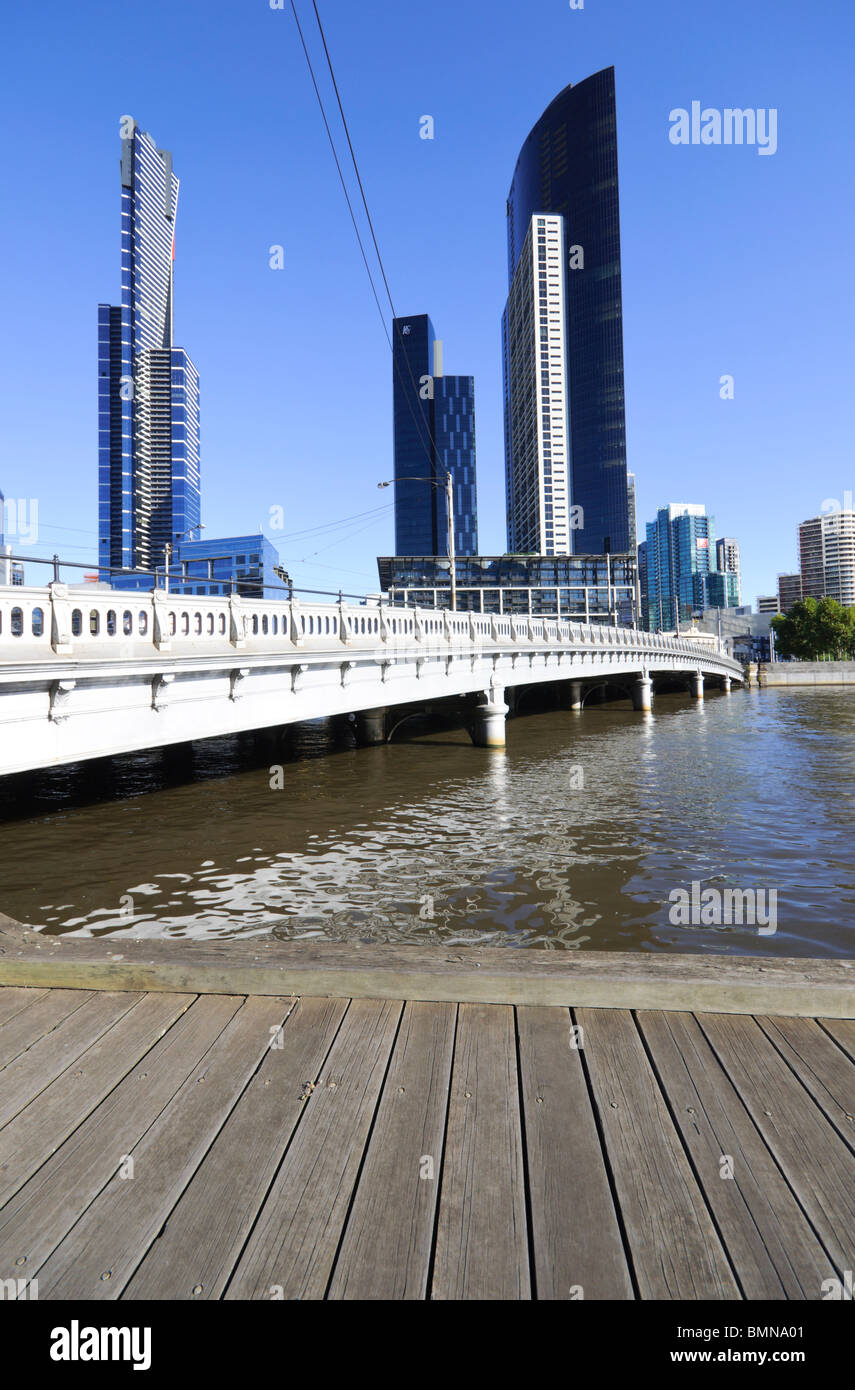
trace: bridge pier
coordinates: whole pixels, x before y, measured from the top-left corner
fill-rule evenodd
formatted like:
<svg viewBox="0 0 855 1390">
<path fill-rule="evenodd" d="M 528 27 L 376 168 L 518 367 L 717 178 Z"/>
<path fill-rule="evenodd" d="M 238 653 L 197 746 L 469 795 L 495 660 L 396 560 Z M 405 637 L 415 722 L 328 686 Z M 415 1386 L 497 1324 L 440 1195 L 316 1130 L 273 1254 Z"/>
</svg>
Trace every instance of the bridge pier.
<svg viewBox="0 0 855 1390">
<path fill-rule="evenodd" d="M 702 672 L 699 671 L 692 674 L 690 678 L 690 692 L 693 698 L 697 700 L 703 700 L 704 696 L 704 678 Z"/>
<path fill-rule="evenodd" d="M 731 693 L 731 678 L 727 676 L 722 677 L 721 688 L 724 693 L 729 694 Z"/>
<path fill-rule="evenodd" d="M 505 730 L 508 707 L 504 700 L 504 687 L 493 687 L 488 691 L 484 691 L 485 702 L 476 707 L 473 734 L 473 743 L 478 747 L 504 748 L 506 743 Z"/>
<path fill-rule="evenodd" d="M 634 710 L 649 713 L 652 709 L 653 683 L 650 677 L 642 676 L 637 679 L 632 690 L 632 701 Z"/>
<path fill-rule="evenodd" d="M 582 690 L 582 683 L 578 681 L 572 681 L 569 683 L 570 697 L 570 711 L 581 711 L 583 707 Z"/>
<path fill-rule="evenodd" d="M 385 743 L 386 739 L 386 717 L 388 712 L 386 707 L 379 707 L 371 709 L 359 711 L 356 716 L 356 733 L 358 744 L 362 746 L 373 746 Z"/>
</svg>

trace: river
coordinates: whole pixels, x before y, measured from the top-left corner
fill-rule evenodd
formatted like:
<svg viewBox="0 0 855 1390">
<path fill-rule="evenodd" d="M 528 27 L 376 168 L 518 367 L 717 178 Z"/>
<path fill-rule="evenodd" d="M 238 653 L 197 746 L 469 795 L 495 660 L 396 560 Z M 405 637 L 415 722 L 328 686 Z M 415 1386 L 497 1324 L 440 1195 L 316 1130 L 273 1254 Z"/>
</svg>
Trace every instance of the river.
<svg viewBox="0 0 855 1390">
<path fill-rule="evenodd" d="M 845 687 L 710 693 L 701 705 L 680 694 L 658 696 L 653 716 L 634 714 L 626 703 L 588 705 L 582 714 L 553 710 L 510 719 L 505 751 L 475 749 L 464 730 L 436 731 L 376 748 L 341 746 L 325 724 L 301 726 L 280 773 L 271 773 L 271 755 L 247 738 L 196 743 L 181 763 L 156 751 L 80 768 L 56 770 L 0 786 L 3 854 L 0 866 L 0 911 L 50 932 L 207 938 L 272 932 L 290 938 L 490 945 L 557 949 L 723 952 L 803 956 L 855 956 L 855 695 Z M 767 923 L 717 924 L 681 920 L 672 893 L 734 888 L 765 893 Z"/>
</svg>

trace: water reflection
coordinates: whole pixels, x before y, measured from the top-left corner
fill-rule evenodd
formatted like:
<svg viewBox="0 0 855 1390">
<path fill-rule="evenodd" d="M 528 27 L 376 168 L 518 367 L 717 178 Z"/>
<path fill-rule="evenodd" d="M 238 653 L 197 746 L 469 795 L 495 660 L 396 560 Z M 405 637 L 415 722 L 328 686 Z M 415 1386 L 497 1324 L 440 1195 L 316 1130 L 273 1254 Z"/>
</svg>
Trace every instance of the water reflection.
<svg viewBox="0 0 855 1390">
<path fill-rule="evenodd" d="M 303 725 L 286 740 L 237 738 L 50 774 L 0 790 L 4 815 L 0 908 L 14 917 L 61 932 L 208 937 L 273 933 L 286 938 L 513 945 L 555 949 L 727 950 L 791 955 L 855 954 L 855 875 L 850 851 L 855 820 L 855 702 L 846 689 L 762 691 L 692 702 L 681 696 L 659 696 L 652 717 L 630 712 L 627 705 L 589 705 L 580 719 L 558 710 L 509 720 L 506 751 L 473 749 L 464 731 L 445 731 L 378 748 L 358 750 L 341 724 Z M 678 927 L 669 921 L 668 894 L 697 880 L 705 886 L 777 889 L 778 931 L 762 938 L 750 927 Z M 271 767 L 282 766 L 281 790 L 272 789 Z"/>
</svg>

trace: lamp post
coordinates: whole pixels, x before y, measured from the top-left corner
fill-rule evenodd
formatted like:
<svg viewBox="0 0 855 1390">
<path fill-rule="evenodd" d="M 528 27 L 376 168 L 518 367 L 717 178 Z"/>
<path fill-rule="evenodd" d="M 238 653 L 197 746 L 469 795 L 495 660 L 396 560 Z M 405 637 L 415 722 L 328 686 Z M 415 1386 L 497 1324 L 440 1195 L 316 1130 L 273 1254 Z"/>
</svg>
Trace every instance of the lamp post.
<svg viewBox="0 0 855 1390">
<path fill-rule="evenodd" d="M 451 611 L 456 611 L 456 596 L 457 592 L 456 573 L 456 562 L 454 528 L 453 493 L 453 480 L 451 472 L 447 470 L 444 482 L 422 476 L 411 475 L 381 482 L 377 484 L 378 489 L 382 489 L 402 481 L 414 481 L 427 483 L 435 487 L 445 487 L 447 508 L 447 551 L 450 562 L 451 604 Z"/>
<path fill-rule="evenodd" d="M 168 595 L 169 589 L 169 572 L 171 561 L 171 556 L 176 544 L 180 543 L 184 538 L 192 536 L 192 531 L 198 529 L 205 529 L 205 523 L 200 523 L 180 533 L 174 533 L 174 542 L 170 541 L 166 542 L 164 547 L 165 563 L 165 591 Z"/>
</svg>

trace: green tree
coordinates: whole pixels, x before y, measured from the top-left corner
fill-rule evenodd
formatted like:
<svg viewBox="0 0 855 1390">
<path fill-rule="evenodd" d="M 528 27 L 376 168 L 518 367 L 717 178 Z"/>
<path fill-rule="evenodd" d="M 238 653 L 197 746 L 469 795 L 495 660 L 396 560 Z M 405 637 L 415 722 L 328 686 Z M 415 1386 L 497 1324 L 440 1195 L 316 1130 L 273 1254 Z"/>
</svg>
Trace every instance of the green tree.
<svg viewBox="0 0 855 1390">
<path fill-rule="evenodd" d="M 775 616 L 772 620 L 775 636 L 775 644 L 778 655 L 807 661 L 823 659 L 855 659 L 855 608 L 845 608 L 834 599 L 826 597 L 820 600 L 810 597 L 796 602 L 788 614 Z"/>
</svg>

